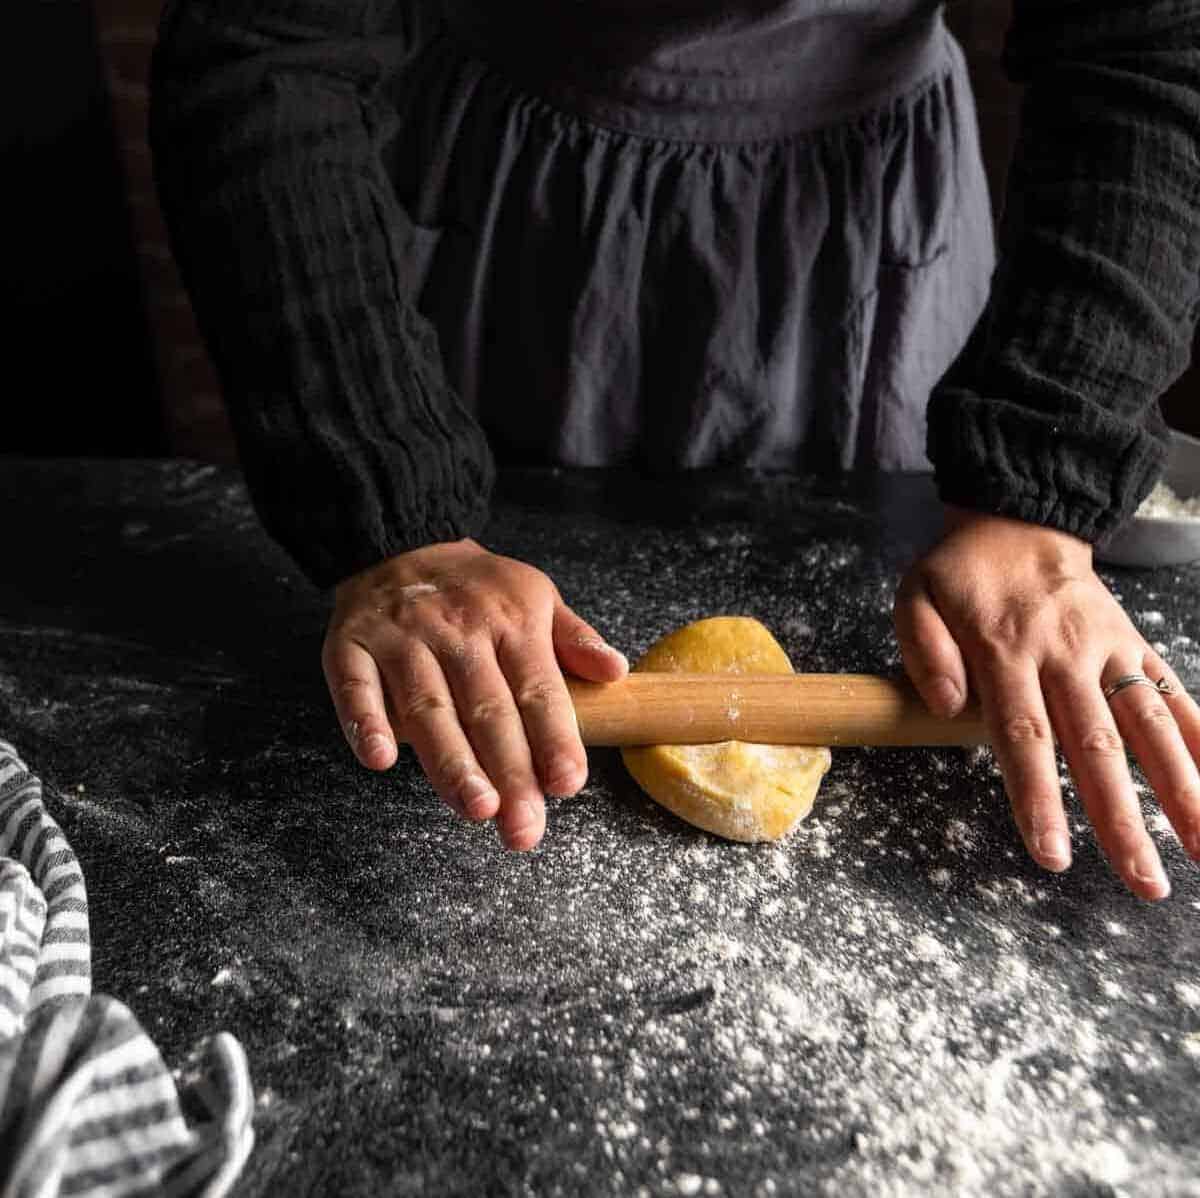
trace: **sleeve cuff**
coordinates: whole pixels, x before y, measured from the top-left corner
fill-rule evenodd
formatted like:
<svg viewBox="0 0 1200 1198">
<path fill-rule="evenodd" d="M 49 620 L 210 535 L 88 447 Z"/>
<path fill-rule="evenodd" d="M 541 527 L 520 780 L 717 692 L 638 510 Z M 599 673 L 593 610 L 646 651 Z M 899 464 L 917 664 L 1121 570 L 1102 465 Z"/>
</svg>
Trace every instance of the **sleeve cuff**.
<svg viewBox="0 0 1200 1198">
<path fill-rule="evenodd" d="M 284 495 L 273 495 L 269 503 L 262 503 L 262 494 L 253 497 L 265 529 L 284 546 L 307 578 L 320 589 L 329 589 L 352 575 L 399 554 L 431 544 L 479 536 L 489 520 L 494 471 L 490 455 L 470 453 L 473 446 L 466 445 L 462 460 L 458 461 L 445 490 L 433 489 L 423 499 L 406 495 L 403 507 L 389 511 L 372 503 L 346 508 L 336 502 L 324 507 L 297 496 L 294 511 L 300 507 L 306 516 L 302 523 L 279 519 L 280 510 L 291 506 Z M 371 487 L 372 498 L 378 503 L 379 491 Z"/>
<path fill-rule="evenodd" d="M 964 388 L 949 386 L 934 391 L 929 410 L 927 453 L 935 464 L 938 491 L 943 502 L 1054 528 L 1093 543 L 1104 542 L 1135 510 L 1164 469 L 1169 441 L 1167 430 L 1156 405 L 1150 408 L 1143 424 L 1134 424 L 1086 403 L 1070 414 L 1046 414 L 1007 400 L 981 396 Z"/>
</svg>

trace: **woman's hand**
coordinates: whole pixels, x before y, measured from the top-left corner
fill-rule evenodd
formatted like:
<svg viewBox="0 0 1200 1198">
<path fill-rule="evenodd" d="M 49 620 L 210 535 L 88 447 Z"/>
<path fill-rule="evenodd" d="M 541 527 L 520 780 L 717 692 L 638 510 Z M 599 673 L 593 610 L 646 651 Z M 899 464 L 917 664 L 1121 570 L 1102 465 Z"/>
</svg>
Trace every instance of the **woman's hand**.
<svg viewBox="0 0 1200 1198">
<path fill-rule="evenodd" d="M 566 606 L 552 580 L 532 566 L 494 554 L 470 540 L 428 546 L 387 560 L 340 583 L 322 654 L 324 672 L 342 728 L 360 762 L 375 771 L 389 768 L 397 758 L 396 735 L 411 743 L 435 791 L 454 811 L 476 821 L 496 817 L 501 839 L 511 849 L 532 849 L 544 833 L 544 793 L 568 796 L 580 790 L 587 777 L 586 758 L 562 670 L 593 681 L 616 681 L 629 669 L 623 656 Z"/>
<path fill-rule="evenodd" d="M 1086 810 L 1111 865 L 1136 895 L 1150 900 L 1165 897 L 1170 891 L 1156 848 L 1146 830 L 1125 754 L 1126 743 L 1135 755 L 1189 856 L 1200 861 L 1200 709 L 1160 657 L 1149 647 L 1093 570 L 1091 546 L 1075 537 L 1032 524 L 950 508 L 944 538 L 908 571 L 896 595 L 895 621 L 906 670 L 931 711 L 944 717 L 958 714 L 969 691 L 978 696 L 1019 830 L 1032 857 L 1046 868 L 1060 872 L 1070 864 L 1070 844 L 1056 766 L 1054 737 L 1062 747 Z M 1126 686 L 1106 701 L 1103 691 L 1121 677 L 1137 674 L 1167 681 L 1174 693 L 1165 696 L 1145 685 Z"/>
</svg>

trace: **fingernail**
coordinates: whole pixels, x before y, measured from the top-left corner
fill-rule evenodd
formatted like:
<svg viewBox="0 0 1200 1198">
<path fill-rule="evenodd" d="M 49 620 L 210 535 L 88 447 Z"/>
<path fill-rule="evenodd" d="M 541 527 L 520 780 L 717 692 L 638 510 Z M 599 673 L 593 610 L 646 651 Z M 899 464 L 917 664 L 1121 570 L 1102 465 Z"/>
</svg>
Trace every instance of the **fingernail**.
<svg viewBox="0 0 1200 1198">
<path fill-rule="evenodd" d="M 555 796 L 564 796 L 574 793 L 578 787 L 578 782 L 580 771 L 578 765 L 573 761 L 567 758 L 556 758 L 548 767 L 546 776 L 547 780 L 545 785 L 548 793 Z"/>
<path fill-rule="evenodd" d="M 494 789 L 486 779 L 480 776 L 471 776 L 462 787 L 460 793 L 460 800 L 467 815 L 473 819 L 482 819 L 489 813 L 490 799 L 494 794 Z"/>
<path fill-rule="evenodd" d="M 1133 858 L 1130 864 L 1131 872 L 1137 880 L 1161 892 L 1160 897 L 1164 897 L 1171 892 L 1168 880 L 1156 855 L 1151 853 L 1146 853 Z"/>
<path fill-rule="evenodd" d="M 512 801 L 501 837 L 511 849 L 532 848 L 540 834 L 537 830 L 540 822 L 538 818 L 538 806 L 541 800 L 521 799 Z"/>
<path fill-rule="evenodd" d="M 392 742 L 386 734 L 380 733 L 375 733 L 366 738 L 362 746 L 363 755 L 369 758 L 378 755 L 381 751 L 390 749 Z"/>
<path fill-rule="evenodd" d="M 935 708 L 941 712 L 951 714 L 957 712 L 962 703 L 962 691 L 955 681 L 948 677 L 942 676 L 933 680 L 929 689 Z"/>
<path fill-rule="evenodd" d="M 1040 835 L 1036 841 L 1036 848 L 1039 859 L 1046 867 L 1058 871 L 1066 869 L 1070 863 L 1070 842 L 1066 835 L 1060 831 L 1054 831 Z"/>
<path fill-rule="evenodd" d="M 629 668 L 628 660 L 622 652 L 614 647 L 601 641 L 596 647 L 610 657 L 620 662 L 626 670 Z"/>
<path fill-rule="evenodd" d="M 542 800 L 520 799 L 512 802 L 508 823 L 511 833 L 518 835 L 537 823 Z"/>
<path fill-rule="evenodd" d="M 611 656 L 619 660 L 628 668 L 628 660 L 622 652 L 598 637 L 588 637 L 584 636 L 577 642 L 580 647 Z"/>
</svg>

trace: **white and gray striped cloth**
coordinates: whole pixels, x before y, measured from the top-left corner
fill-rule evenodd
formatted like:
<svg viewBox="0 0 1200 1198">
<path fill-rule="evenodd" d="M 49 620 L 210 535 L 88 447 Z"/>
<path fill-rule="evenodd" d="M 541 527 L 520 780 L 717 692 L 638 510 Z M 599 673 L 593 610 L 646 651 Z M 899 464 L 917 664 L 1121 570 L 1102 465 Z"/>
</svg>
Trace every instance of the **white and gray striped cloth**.
<svg viewBox="0 0 1200 1198">
<path fill-rule="evenodd" d="M 201 1066 L 189 1081 L 178 1084 L 132 1013 L 116 999 L 92 994 L 87 897 L 80 865 L 60 828 L 45 810 L 41 785 L 7 743 L 0 740 L 0 1198 L 52 1198 L 56 1196 L 201 1195 L 212 1198 L 228 1193 L 252 1146 L 253 1097 L 244 1053 L 235 1038 L 222 1032 L 201 1045 Z M 200 1119 L 186 1119 L 184 1110 L 201 1112 Z"/>
</svg>

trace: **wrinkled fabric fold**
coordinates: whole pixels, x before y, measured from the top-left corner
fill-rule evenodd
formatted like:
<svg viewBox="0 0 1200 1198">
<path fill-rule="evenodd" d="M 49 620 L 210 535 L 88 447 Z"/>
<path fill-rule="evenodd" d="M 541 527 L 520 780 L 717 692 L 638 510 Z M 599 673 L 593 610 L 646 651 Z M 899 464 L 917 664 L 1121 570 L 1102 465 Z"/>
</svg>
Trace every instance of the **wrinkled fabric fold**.
<svg viewBox="0 0 1200 1198">
<path fill-rule="evenodd" d="M 978 147 L 975 111 L 961 49 L 938 20 L 912 52 L 908 89 L 873 107 L 866 94 L 854 119 L 803 133 L 730 142 L 694 142 L 697 106 L 679 101 L 679 111 L 632 105 L 620 129 L 604 124 L 609 96 L 578 93 L 568 106 L 554 88 L 532 93 L 508 74 L 508 63 L 481 60 L 449 27 L 415 55 L 384 99 L 397 119 L 386 153 L 400 204 L 419 233 L 405 273 L 415 302 L 437 331 L 447 377 L 484 428 L 499 460 L 597 466 L 634 463 L 653 470 L 730 464 L 785 470 L 820 464 L 926 470 L 924 410 L 930 391 L 961 349 L 984 305 L 995 261 L 990 206 Z M 772 120 L 802 120 L 799 79 L 772 110 Z M 704 115 L 720 122 L 728 113 L 705 94 Z M 662 135 L 676 117 L 681 138 Z"/>
<path fill-rule="evenodd" d="M 1027 86 L 1001 231 L 1002 262 L 990 300 L 969 347 L 931 397 L 928 441 L 945 501 L 1054 527 L 1092 542 L 1102 542 L 1130 516 L 1163 471 L 1169 436 L 1156 402 L 1188 366 L 1200 303 L 1200 0 L 1162 0 L 1094 5 L 1018 0 L 1003 59 L 1010 77 Z"/>
<path fill-rule="evenodd" d="M 156 181 L 173 249 L 221 380 L 250 493 L 265 526 L 318 586 L 327 586 L 388 556 L 434 541 L 452 540 L 478 532 L 485 521 L 494 468 L 485 438 L 445 382 L 435 334 L 403 295 L 409 265 L 405 223 L 379 159 L 389 115 L 368 103 L 383 72 L 403 69 L 407 44 L 423 36 L 421 13 L 396 4 L 248 4 L 241 0 L 195 0 L 168 6 L 153 59 L 150 122 Z M 396 18 L 386 37 L 383 16 Z"/>
</svg>

